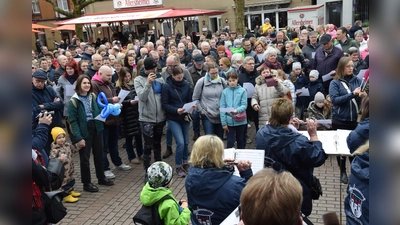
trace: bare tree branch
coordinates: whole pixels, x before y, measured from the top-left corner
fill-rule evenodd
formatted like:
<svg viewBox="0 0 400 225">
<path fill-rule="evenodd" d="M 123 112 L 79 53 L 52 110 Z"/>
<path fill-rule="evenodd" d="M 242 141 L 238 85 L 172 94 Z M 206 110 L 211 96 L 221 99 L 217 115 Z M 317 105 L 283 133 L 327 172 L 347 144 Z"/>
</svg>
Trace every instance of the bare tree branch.
<svg viewBox="0 0 400 225">
<path fill-rule="evenodd" d="M 87 0 L 81 4 L 80 3 L 80 7 L 79 5 L 80 10 L 84 9 L 85 7 L 99 0 Z"/>
<path fill-rule="evenodd" d="M 74 17 L 73 13 L 71 13 L 62 9 L 58 7 L 56 3 L 55 4 L 54 0 L 44 0 L 49 3 L 53 6 L 54 11 L 55 11 L 59 13 L 64 15 L 69 18 L 73 18 Z"/>
</svg>

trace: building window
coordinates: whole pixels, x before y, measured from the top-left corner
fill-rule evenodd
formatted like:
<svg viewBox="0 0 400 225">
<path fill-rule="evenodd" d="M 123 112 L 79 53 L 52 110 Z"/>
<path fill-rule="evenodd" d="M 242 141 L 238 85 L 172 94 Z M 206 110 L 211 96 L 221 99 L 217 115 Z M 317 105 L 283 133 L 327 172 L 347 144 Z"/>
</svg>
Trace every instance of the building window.
<svg viewBox="0 0 400 225">
<path fill-rule="evenodd" d="M 38 0 L 32 0 L 32 12 L 35 14 L 40 14 L 40 10 Z"/>
<path fill-rule="evenodd" d="M 68 2 L 67 0 L 57 0 L 57 3 L 58 7 L 62 9 L 62 10 L 69 11 Z"/>
</svg>

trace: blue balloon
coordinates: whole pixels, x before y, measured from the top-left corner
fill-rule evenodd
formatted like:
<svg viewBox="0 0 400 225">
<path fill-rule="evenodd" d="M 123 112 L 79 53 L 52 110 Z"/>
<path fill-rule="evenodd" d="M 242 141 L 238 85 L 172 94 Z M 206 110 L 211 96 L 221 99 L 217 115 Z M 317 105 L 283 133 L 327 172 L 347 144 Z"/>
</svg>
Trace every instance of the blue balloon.
<svg viewBox="0 0 400 225">
<path fill-rule="evenodd" d="M 102 92 L 100 92 L 97 99 L 99 106 L 103 108 L 100 114 L 100 116 L 104 119 L 108 117 L 111 114 L 115 116 L 118 116 L 120 113 L 121 112 L 120 105 L 119 103 L 114 104 L 108 103 L 108 101 L 104 93 Z M 103 101 L 103 102 L 101 101 L 102 99 Z"/>
</svg>

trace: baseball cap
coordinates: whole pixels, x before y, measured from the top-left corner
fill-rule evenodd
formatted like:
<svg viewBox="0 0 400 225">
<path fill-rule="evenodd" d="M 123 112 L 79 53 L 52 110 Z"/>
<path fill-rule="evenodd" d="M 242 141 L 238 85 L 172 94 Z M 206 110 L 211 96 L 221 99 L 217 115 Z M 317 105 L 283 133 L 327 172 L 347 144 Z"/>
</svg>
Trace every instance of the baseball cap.
<svg viewBox="0 0 400 225">
<path fill-rule="evenodd" d="M 144 66 L 145 70 L 149 70 L 157 67 L 157 63 L 155 61 L 152 57 L 147 57 L 144 61 Z"/>
<path fill-rule="evenodd" d="M 330 40 L 331 42 L 332 36 L 330 34 L 323 34 L 320 39 L 320 43 L 323 44 L 327 44 Z"/>
<path fill-rule="evenodd" d="M 205 59 L 203 58 L 205 57 L 200 54 L 198 54 L 194 56 L 194 60 L 196 63 L 197 64 L 203 64 Z"/>
</svg>

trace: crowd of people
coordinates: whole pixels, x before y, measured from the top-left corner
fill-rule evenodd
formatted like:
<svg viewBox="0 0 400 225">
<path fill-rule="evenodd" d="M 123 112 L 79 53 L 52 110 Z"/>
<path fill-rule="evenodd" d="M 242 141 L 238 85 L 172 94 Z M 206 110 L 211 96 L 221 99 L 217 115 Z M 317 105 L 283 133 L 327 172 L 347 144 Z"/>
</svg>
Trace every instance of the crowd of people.
<svg viewBox="0 0 400 225">
<path fill-rule="evenodd" d="M 74 188 L 72 153 L 79 151 L 81 180 L 84 191 L 98 192 L 99 188 L 92 182 L 90 171 L 90 156 L 92 152 L 96 177 L 99 185 L 112 186 L 117 175 L 110 165 L 109 157 L 116 170 L 131 170 L 130 164 L 143 164 L 145 186 L 140 197 L 144 205 L 153 203 L 166 195 L 173 195 L 168 191 L 149 197 L 149 193 L 161 187 L 169 189 L 173 172 L 180 178 L 186 177 L 185 183 L 188 200 L 179 202 L 174 198 L 161 205 L 158 211 L 167 224 L 188 224 L 190 215 L 192 224 L 220 224 L 241 202 L 243 224 L 260 224 L 259 218 L 283 224 L 297 224 L 301 221 L 300 212 L 306 217 L 313 211 L 309 184 L 314 168 L 323 165 L 327 157 L 318 138 L 317 130 L 353 129 L 348 138 L 349 149 L 357 154 L 349 158 L 352 163 L 350 182 L 346 172 L 345 158 L 337 156 L 343 184 L 349 183 L 349 196 L 346 200 L 346 214 L 349 221 L 368 221 L 368 213 L 356 198 L 362 195 L 364 201 L 368 201 L 368 176 L 360 168 L 369 172 L 369 148 L 364 145 L 369 139 L 369 39 L 357 20 L 352 28 L 319 25 L 315 31 L 310 27 L 276 31 L 267 18 L 256 33 L 239 34 L 221 31 L 200 36 L 197 43 L 192 42 L 193 37 L 182 35 L 169 38 L 162 36 L 156 41 L 144 43 L 132 37 L 124 47 L 119 40 L 92 45 L 76 38 L 52 52 L 45 46 L 38 46 L 38 53 L 32 50 L 32 149 L 43 158 L 43 165 L 47 165 L 48 158 L 60 158 L 68 168 L 68 177 L 64 180 L 62 189 L 65 193 L 65 202 L 76 202 L 80 194 Z M 275 162 L 271 169 L 265 169 L 252 177 L 251 161 L 238 161 L 237 167 L 242 178 L 233 176 L 231 163 L 222 159 L 224 148 L 236 147 L 242 149 L 255 140 L 257 149 L 265 149 L 265 157 Z M 105 96 L 108 103 L 121 105 L 120 116 L 109 115 L 104 122 L 96 119 L 101 113 L 102 108 L 98 102 L 99 95 Z M 129 162 L 123 162 L 118 152 L 118 140 L 123 137 Z M 271 211 L 256 217 L 258 209 L 253 209 L 255 202 L 262 200 L 258 208 L 266 209 L 272 204 Z M 152 160 L 157 163 L 171 156 L 175 157 L 173 169 L 170 165 L 152 164 Z M 286 212 L 294 215 L 276 215 L 274 206 L 292 208 Z M 261 187 L 261 182 L 270 187 L 279 199 L 270 199 L 271 192 Z M 256 137 L 249 137 L 246 130 L 253 125 L 257 132 Z M 184 105 L 194 101 L 193 112 L 185 112 Z M 167 213 L 173 200 L 180 210 Z M 302 129 L 309 131 L 310 140 L 296 131 Z M 122 91 L 130 92 L 122 102 L 118 94 Z M 193 134 L 194 148 L 189 149 L 189 134 Z M 316 120 L 332 120 L 330 124 L 322 126 Z M 295 199 L 290 207 L 284 202 L 286 198 Z M 164 181 L 160 181 L 154 171 L 162 173 Z M 292 183 L 286 190 L 278 190 L 288 183 Z M 176 140 L 176 149 L 172 149 L 172 139 Z M 165 131 L 166 143 L 160 142 Z M 167 150 L 162 154 L 163 144 Z M 253 195 L 255 189 L 260 196 Z M 364 77 L 357 76 L 364 71 Z M 360 182 L 364 186 L 358 189 Z"/>
</svg>

